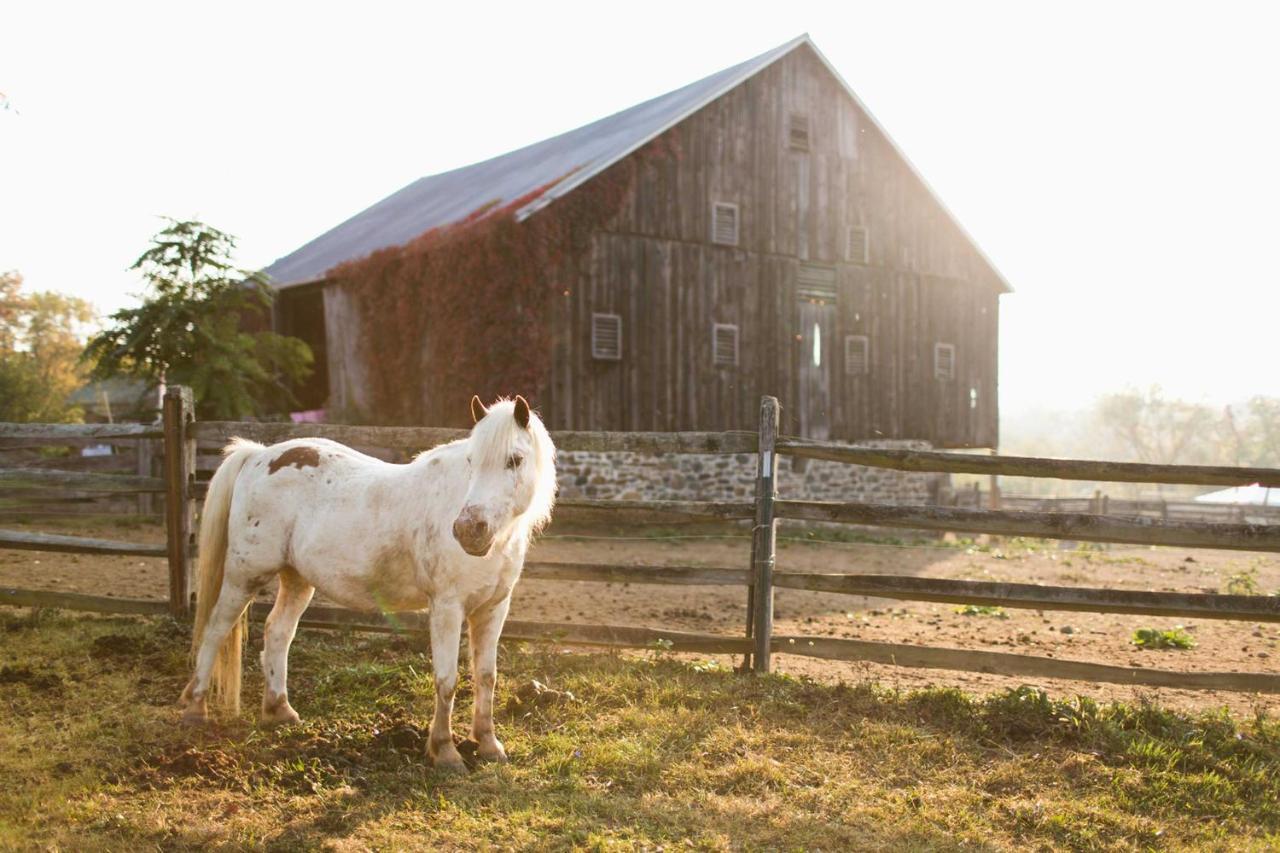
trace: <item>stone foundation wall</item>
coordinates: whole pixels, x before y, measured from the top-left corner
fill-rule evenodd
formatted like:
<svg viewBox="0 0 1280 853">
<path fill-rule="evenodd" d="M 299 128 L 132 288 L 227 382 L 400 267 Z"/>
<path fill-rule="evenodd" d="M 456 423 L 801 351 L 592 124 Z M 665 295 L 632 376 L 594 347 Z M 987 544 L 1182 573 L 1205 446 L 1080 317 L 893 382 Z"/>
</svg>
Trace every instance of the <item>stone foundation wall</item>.
<svg viewBox="0 0 1280 853">
<path fill-rule="evenodd" d="M 635 453 L 562 452 L 557 455 L 557 469 L 561 498 L 656 500 L 748 500 L 754 497 L 756 454 L 673 454 L 660 456 Z M 784 456 L 779 459 L 778 484 L 780 498 L 853 501 L 902 504 L 924 504 L 933 502 L 939 486 L 950 481 L 947 475 L 896 471 L 817 460 L 797 460 Z M 905 449 L 931 449 L 927 441 L 885 440 L 859 443 L 859 446 Z"/>
</svg>

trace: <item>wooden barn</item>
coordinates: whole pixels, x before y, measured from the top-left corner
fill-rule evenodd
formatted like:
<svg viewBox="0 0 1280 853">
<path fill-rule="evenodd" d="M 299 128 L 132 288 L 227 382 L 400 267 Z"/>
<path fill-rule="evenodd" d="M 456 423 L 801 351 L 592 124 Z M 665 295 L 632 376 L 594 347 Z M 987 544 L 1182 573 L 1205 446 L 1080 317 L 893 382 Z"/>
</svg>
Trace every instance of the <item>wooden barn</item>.
<svg viewBox="0 0 1280 853">
<path fill-rule="evenodd" d="M 306 406 L 327 409 L 330 419 L 457 424 L 471 392 L 525 392 L 554 429 L 712 430 L 753 428 L 762 393 L 782 400 L 786 433 L 843 440 L 920 439 L 945 447 L 991 447 L 997 443 L 997 325 L 999 296 L 1011 288 L 806 35 L 755 58 L 587 126 L 494 159 L 416 181 L 266 268 L 279 290 L 276 327 L 308 340 L 317 354 L 317 374 L 300 395 Z"/>
</svg>

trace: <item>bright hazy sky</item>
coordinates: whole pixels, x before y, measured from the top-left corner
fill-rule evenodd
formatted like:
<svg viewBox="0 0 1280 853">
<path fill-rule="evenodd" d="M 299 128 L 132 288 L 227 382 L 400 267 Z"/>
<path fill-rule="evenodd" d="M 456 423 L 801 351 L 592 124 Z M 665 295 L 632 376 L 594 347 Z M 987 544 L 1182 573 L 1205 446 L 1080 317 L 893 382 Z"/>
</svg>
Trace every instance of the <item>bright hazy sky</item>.
<svg viewBox="0 0 1280 853">
<path fill-rule="evenodd" d="M 1001 400 L 1004 411 L 1088 404 L 1099 392 L 1160 382 L 1172 394 L 1216 403 L 1280 390 L 1280 3 L 1067 2 L 683 3 L 358 4 L 214 3 L 6 3 L 0 19 L 0 87 L 11 107 L 0 111 L 0 268 L 21 270 L 30 288 L 74 291 L 108 311 L 127 303 L 139 284 L 126 269 L 160 225 L 157 216 L 197 217 L 239 236 L 242 265 L 261 267 L 418 177 L 474 162 L 568 130 L 751 57 L 807 31 L 1018 291 L 1001 301 Z"/>
</svg>

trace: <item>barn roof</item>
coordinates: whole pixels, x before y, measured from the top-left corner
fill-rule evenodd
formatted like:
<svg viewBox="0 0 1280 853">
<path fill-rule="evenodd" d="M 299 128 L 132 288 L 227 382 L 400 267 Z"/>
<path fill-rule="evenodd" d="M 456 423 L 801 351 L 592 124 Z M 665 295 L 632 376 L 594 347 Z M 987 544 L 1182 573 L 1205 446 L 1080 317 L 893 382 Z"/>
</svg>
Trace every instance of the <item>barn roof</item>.
<svg viewBox="0 0 1280 853">
<path fill-rule="evenodd" d="M 892 145 L 892 140 L 805 33 L 774 49 L 688 85 L 582 127 L 485 161 L 420 179 L 380 201 L 265 268 L 277 288 L 318 281 L 334 266 L 391 246 L 402 245 L 430 229 L 455 223 L 486 206 L 499 207 L 532 195 L 532 199 L 515 212 L 520 221 L 564 195 L 797 48 L 807 44 Z M 982 256 L 1006 290 L 1012 289 L 986 255 Z M 975 241 L 955 222 L 976 249 Z M 911 166 L 895 145 L 896 152 Z"/>
</svg>

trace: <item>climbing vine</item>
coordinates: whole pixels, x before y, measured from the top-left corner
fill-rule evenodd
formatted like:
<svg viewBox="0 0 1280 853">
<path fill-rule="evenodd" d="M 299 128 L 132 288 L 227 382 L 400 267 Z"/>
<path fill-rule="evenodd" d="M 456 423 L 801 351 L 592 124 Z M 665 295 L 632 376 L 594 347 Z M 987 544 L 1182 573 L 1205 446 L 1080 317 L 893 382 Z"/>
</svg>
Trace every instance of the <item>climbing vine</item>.
<svg viewBox="0 0 1280 853">
<path fill-rule="evenodd" d="M 488 401 L 498 395 L 524 394 L 536 405 L 546 395 L 552 350 L 551 306 L 577 276 L 574 270 L 590 247 L 591 233 L 611 221 L 631 192 L 639 170 L 654 158 L 674 157 L 671 144 L 651 144 L 519 223 L 514 214 L 564 178 L 560 178 L 508 203 L 489 202 L 456 223 L 427 231 L 409 243 L 339 265 L 327 274 L 333 286 L 344 287 L 357 305 L 361 357 L 365 364 L 371 410 L 363 414 L 379 423 L 459 425 L 469 422 L 467 403 L 473 393 Z"/>
</svg>

